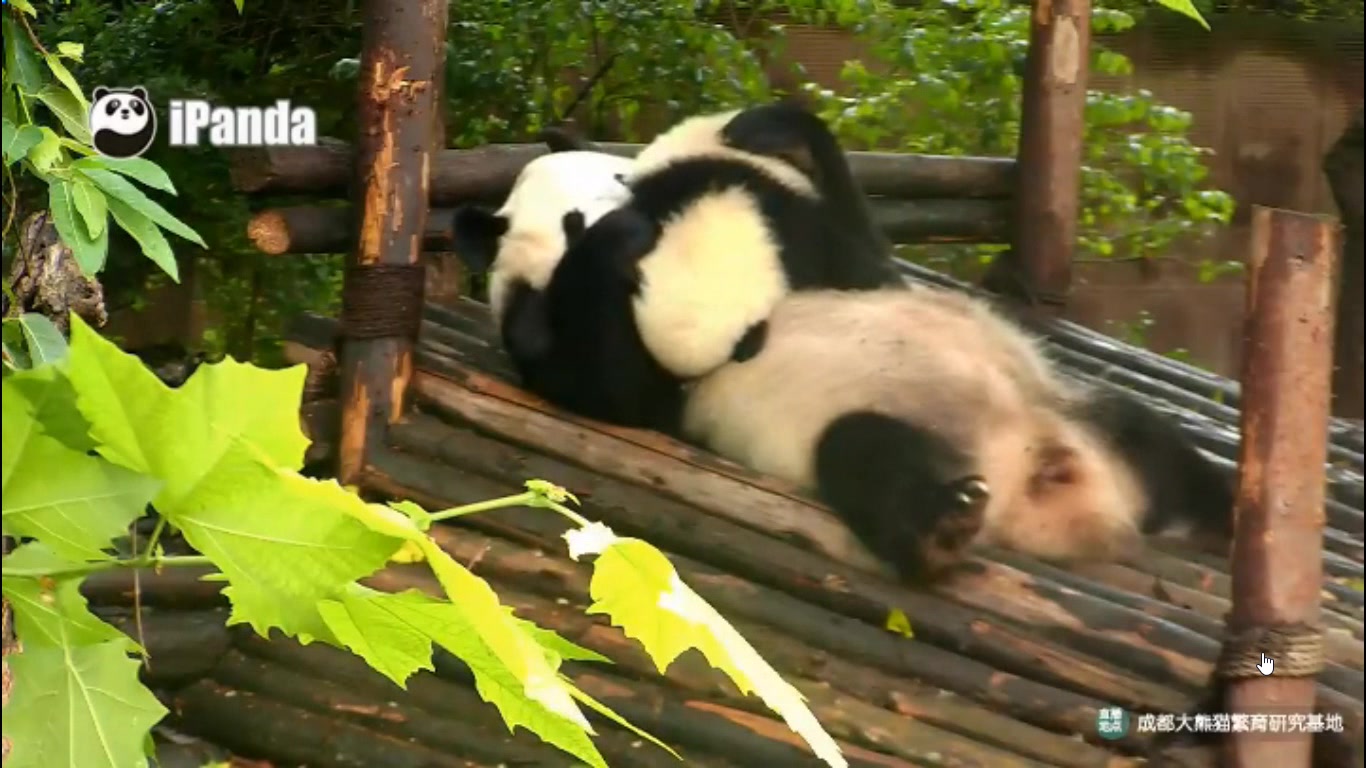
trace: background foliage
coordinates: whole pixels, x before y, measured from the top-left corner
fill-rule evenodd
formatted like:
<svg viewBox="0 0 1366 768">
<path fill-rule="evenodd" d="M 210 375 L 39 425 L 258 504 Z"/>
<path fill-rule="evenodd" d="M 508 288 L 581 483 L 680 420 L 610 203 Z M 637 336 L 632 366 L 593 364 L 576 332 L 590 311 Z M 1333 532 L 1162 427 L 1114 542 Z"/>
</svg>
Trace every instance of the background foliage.
<svg viewBox="0 0 1366 768">
<path fill-rule="evenodd" d="M 812 93 L 852 148 L 875 146 L 952 154 L 1013 155 L 1018 130 L 1020 81 L 1026 38 L 1026 3 L 1005 0 L 905 3 L 865 0 L 798 0 L 731 3 L 714 0 L 591 0 L 583 2 L 479 0 L 454 6 L 449 34 L 445 115 L 450 147 L 525 140 L 575 104 L 579 126 L 593 137 L 640 140 L 676 116 L 773 96 L 764 68 L 784 47 L 783 26 L 767 20 L 838 24 L 862 34 L 870 48 L 865 62 L 846 67 L 844 94 Z M 317 108 L 320 134 L 349 138 L 359 42 L 358 13 L 352 0 L 300 0 L 247 4 L 242 13 L 221 1 L 131 2 L 76 0 L 41 18 L 41 37 L 85 41 L 86 55 L 77 73 L 84 84 L 144 84 L 155 97 L 187 96 L 235 104 L 266 104 L 283 97 Z M 1201 233 L 1227 219 L 1232 206 L 1226 195 L 1207 189 L 1202 152 L 1185 139 L 1190 117 L 1142 93 L 1091 95 L 1089 102 L 1082 245 L 1090 257 L 1158 255 L 1177 237 Z M 203 236 L 212 248 L 182 270 L 196 273 L 218 326 L 206 341 L 209 349 L 273 363 L 282 320 L 303 309 L 334 311 L 341 264 L 339 257 L 269 259 L 256 255 L 245 240 L 246 202 L 231 192 L 224 158 L 212 148 L 190 151 L 160 147 L 151 155 L 187 193 L 165 205 Z M 146 287 L 164 280 L 125 238 L 113 239 L 105 286 L 115 307 L 142 302 Z M 1098 32 L 1119 31 L 1134 23 L 1128 12 L 1153 7 L 1150 0 L 1101 0 L 1093 18 Z M 908 256 L 967 272 L 992 248 L 907 249 Z M 1096 42 L 1092 53 L 1095 71 L 1123 72 L 1130 62 Z M 582 86 L 611 60 L 585 95 Z M 196 251 L 178 248 L 183 263 Z"/>
</svg>

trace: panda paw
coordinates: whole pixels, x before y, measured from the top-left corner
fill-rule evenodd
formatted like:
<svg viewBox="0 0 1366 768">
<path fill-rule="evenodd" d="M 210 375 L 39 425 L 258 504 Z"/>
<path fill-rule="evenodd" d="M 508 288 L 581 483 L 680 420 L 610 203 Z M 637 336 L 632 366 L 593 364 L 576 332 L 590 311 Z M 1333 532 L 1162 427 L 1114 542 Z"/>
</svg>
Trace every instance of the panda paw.
<svg viewBox="0 0 1366 768">
<path fill-rule="evenodd" d="M 945 489 L 948 497 L 926 527 L 920 540 L 919 552 L 920 570 L 926 578 L 932 579 L 963 561 L 967 550 L 984 527 L 986 507 L 990 499 L 989 486 L 981 476 L 972 475 L 950 483 Z"/>
</svg>

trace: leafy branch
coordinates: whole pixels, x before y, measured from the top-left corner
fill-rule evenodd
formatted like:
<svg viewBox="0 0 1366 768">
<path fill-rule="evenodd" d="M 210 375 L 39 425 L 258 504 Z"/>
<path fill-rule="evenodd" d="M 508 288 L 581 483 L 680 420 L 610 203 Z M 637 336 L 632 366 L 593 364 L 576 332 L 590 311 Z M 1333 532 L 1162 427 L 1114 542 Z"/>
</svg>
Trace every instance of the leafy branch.
<svg viewBox="0 0 1366 768">
<path fill-rule="evenodd" d="M 4 559 L 3 592 L 12 605 L 23 652 L 11 657 L 16 687 L 4 722 L 14 765 L 134 765 L 150 729 L 166 711 L 137 678 L 138 644 L 90 612 L 78 590 L 85 575 L 108 569 L 213 565 L 232 608 L 228 622 L 348 649 L 402 688 L 418 670 L 431 670 L 434 643 L 463 660 L 473 673 L 478 693 L 497 708 L 511 729 L 520 725 L 593 767 L 605 765 L 590 737 L 594 732 L 581 707 L 586 707 L 664 747 L 580 690 L 560 671 L 564 659 L 596 656 L 512 614 L 487 583 L 441 549 L 427 532 L 434 522 L 504 507 L 547 508 L 572 523 L 565 537 L 572 558 L 592 557 L 591 608 L 640 641 L 662 672 L 686 648 L 696 648 L 741 689 L 759 695 L 831 766 L 846 765 L 834 741 L 821 728 L 796 690 L 780 678 L 739 634 L 685 584 L 660 552 L 643 541 L 621 537 L 571 508 L 575 497 L 547 481 L 529 481 L 523 493 L 432 513 L 411 502 L 369 504 L 333 481 L 299 475 L 308 441 L 298 427 L 305 368 L 268 371 L 230 359 L 201 367 L 182 386 L 171 390 L 139 362 L 73 316 L 70 349 L 29 349 L 28 358 L 47 361 L 35 367 L 6 366 L 3 382 L 2 532 L 23 542 Z M 386 594 L 359 583 L 399 559 L 425 561 L 442 589 L 437 597 L 415 590 Z M 150 507 L 157 517 L 151 540 L 133 557 L 116 557 L 118 540 Z M 200 555 L 165 556 L 159 540 L 175 529 Z"/>
</svg>

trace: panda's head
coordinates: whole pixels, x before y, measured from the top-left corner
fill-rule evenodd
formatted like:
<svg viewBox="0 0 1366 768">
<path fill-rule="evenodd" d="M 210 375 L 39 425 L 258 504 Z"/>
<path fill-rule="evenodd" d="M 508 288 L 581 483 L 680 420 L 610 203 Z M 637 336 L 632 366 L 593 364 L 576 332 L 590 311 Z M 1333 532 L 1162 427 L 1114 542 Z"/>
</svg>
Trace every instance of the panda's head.
<svg viewBox="0 0 1366 768">
<path fill-rule="evenodd" d="M 488 274 L 489 302 L 495 321 L 503 322 L 510 293 L 519 282 L 536 291 L 543 290 L 572 239 L 604 214 L 628 201 L 629 191 L 622 180 L 633 164 L 630 159 L 592 151 L 562 151 L 540 156 L 523 167 L 502 207 L 495 211 L 475 205 L 464 205 L 454 212 L 454 250 L 471 271 Z"/>
<path fill-rule="evenodd" d="M 123 136 L 134 136 L 145 130 L 153 119 L 153 112 L 145 89 L 140 86 L 128 89 L 116 88 L 108 88 L 101 86 L 94 89 L 92 106 L 90 114 L 90 127 L 93 132 L 108 130 Z"/>
</svg>

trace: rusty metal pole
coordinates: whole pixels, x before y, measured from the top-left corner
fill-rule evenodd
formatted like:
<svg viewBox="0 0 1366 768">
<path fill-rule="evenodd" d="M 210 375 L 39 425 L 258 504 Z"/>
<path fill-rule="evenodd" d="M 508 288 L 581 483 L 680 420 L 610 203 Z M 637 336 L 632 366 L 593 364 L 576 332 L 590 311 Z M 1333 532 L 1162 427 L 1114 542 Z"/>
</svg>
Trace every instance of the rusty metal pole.
<svg viewBox="0 0 1366 768">
<path fill-rule="evenodd" d="M 1088 79 L 1091 0 L 1034 0 L 1023 83 L 1021 122 L 1015 185 L 1015 223 L 1011 250 L 996 260 L 986 287 L 1022 298 L 1051 312 L 1065 305 L 1070 288 L 1079 201 L 1085 102 Z"/>
<path fill-rule="evenodd" d="M 424 281 L 421 248 L 428 210 L 429 170 L 434 139 L 433 112 L 444 68 L 448 0 L 366 0 L 362 7 L 362 43 L 358 105 L 359 139 L 356 146 L 354 191 L 359 216 L 356 245 L 348 264 L 343 290 L 341 334 L 342 415 L 338 475 L 342 483 L 355 483 L 364 469 L 367 447 L 384 439 L 388 424 L 400 416 L 413 367 L 413 346 L 420 323 Z"/>
<path fill-rule="evenodd" d="M 1322 666 L 1322 642 L 1318 627 L 1322 581 L 1322 537 L 1334 319 L 1334 280 L 1339 250 L 1338 226 L 1333 219 L 1256 206 L 1253 213 L 1243 360 L 1240 474 L 1232 568 L 1233 600 L 1220 672 L 1227 679 L 1226 712 L 1284 717 L 1313 713 L 1317 673 Z M 1228 739 L 1229 765 L 1238 768 L 1307 768 L 1310 764 L 1312 732 L 1292 729 L 1279 733 L 1234 730 Z M 1270 670 L 1269 675 L 1256 668 L 1260 663 Z"/>
</svg>

